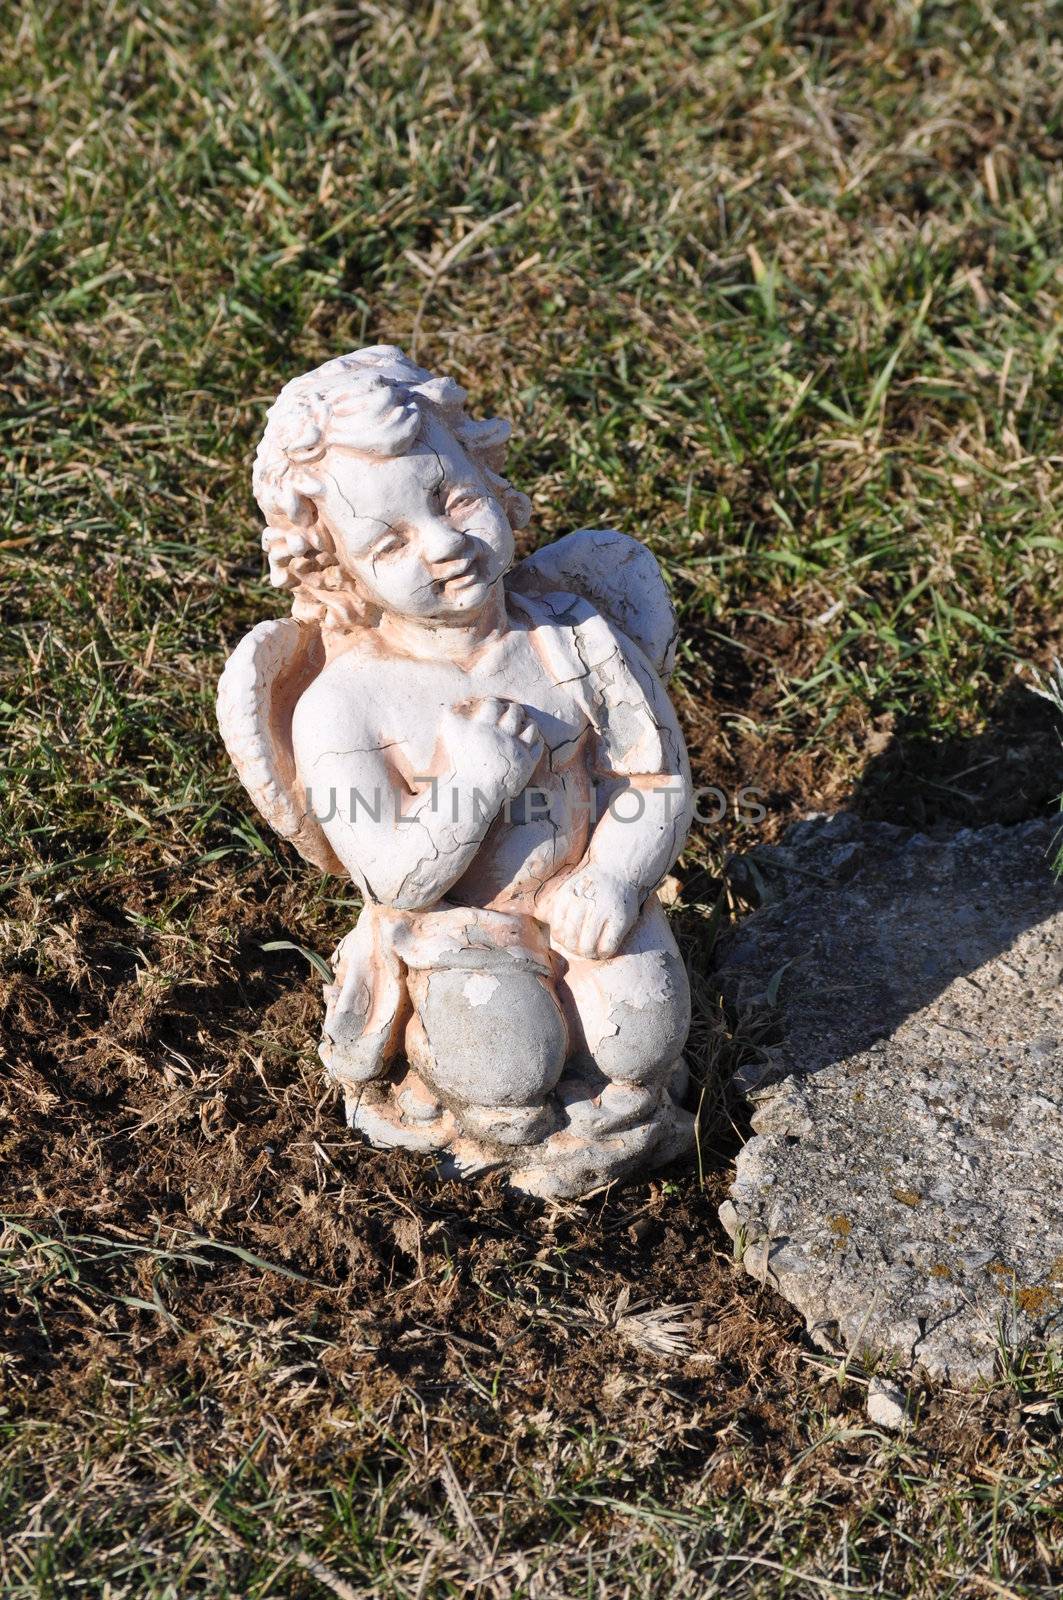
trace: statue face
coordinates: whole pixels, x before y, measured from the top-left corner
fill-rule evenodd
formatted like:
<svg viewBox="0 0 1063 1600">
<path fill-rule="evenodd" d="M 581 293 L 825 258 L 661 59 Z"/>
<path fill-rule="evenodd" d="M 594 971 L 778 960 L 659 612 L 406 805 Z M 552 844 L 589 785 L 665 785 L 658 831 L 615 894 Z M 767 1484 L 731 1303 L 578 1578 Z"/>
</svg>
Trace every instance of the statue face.
<svg viewBox="0 0 1063 1600">
<path fill-rule="evenodd" d="M 474 463 L 442 425 L 429 416 L 407 454 L 393 458 L 372 457 L 332 446 L 314 472 L 325 483 L 325 494 L 315 498 L 335 539 L 341 566 L 356 580 L 361 594 L 388 613 L 431 620 L 464 620 L 480 611 L 511 562 L 515 546 L 507 516 Z"/>
</svg>

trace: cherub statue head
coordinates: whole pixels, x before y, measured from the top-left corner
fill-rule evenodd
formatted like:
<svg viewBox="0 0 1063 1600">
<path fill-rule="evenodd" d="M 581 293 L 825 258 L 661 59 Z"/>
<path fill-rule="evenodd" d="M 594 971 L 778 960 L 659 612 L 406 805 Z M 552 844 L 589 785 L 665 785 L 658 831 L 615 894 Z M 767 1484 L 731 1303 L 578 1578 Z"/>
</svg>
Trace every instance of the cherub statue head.
<svg viewBox="0 0 1063 1600">
<path fill-rule="evenodd" d="M 531 503 L 501 475 L 510 425 L 499 418 L 476 422 L 464 413 L 465 391 L 450 378 L 434 378 L 392 346 L 371 346 L 332 360 L 286 384 L 270 411 L 253 470 L 253 491 L 268 525 L 263 535 L 273 585 L 293 593 L 293 616 L 341 632 L 389 613 L 441 624 L 466 621 L 481 611 L 513 559 L 513 531 L 529 521 Z"/>
</svg>

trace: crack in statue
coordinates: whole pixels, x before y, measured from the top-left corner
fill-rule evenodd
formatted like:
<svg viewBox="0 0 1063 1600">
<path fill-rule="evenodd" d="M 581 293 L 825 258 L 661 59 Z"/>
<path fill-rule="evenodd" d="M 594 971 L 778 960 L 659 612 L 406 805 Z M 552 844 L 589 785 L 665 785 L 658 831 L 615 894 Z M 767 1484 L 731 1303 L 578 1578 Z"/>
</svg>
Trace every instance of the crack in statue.
<svg viewBox="0 0 1063 1600">
<path fill-rule="evenodd" d="M 218 719 L 236 770 L 267 821 L 317 867 L 351 880 L 365 905 L 333 957 L 321 1057 L 345 1095 L 350 1123 L 376 1144 L 436 1152 L 449 1170 L 466 1174 L 501 1166 L 513 1188 L 544 1196 L 576 1196 L 690 1150 L 694 1120 L 682 1106 L 690 999 L 686 974 L 655 891 L 681 848 L 691 820 L 692 793 L 684 743 L 664 687 L 675 655 L 675 619 L 656 560 L 636 539 L 606 529 L 574 532 L 513 567 L 514 529 L 527 524 L 531 505 L 502 475 L 509 424 L 469 418 L 463 389 L 416 366 L 392 346 L 373 346 L 331 361 L 286 385 L 270 412 L 253 471 L 272 583 L 292 596 L 292 619 L 261 622 L 232 653 L 219 686 Z M 308 797 L 320 792 L 385 796 L 386 804 L 315 811 Z M 621 815 L 613 802 L 626 792 L 638 795 L 638 815 Z M 439 804 L 440 792 L 477 797 L 471 809 Z"/>
</svg>

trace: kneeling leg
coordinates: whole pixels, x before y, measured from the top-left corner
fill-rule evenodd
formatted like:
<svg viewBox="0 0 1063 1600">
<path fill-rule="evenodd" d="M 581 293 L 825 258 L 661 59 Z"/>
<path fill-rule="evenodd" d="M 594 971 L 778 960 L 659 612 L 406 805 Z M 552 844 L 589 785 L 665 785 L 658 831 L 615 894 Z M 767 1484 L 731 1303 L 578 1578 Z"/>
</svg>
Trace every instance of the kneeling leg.
<svg viewBox="0 0 1063 1600">
<path fill-rule="evenodd" d="M 534 972 L 519 968 L 485 972 L 450 967 L 410 973 L 409 988 L 415 1011 L 406 1035 L 407 1055 L 420 1075 L 448 1105 L 466 1134 L 500 1144 L 524 1144 L 546 1136 L 556 1121 L 556 1114 L 546 1101 L 561 1075 L 568 1049 L 568 1034 L 562 1011 L 547 981 Z"/>
<path fill-rule="evenodd" d="M 573 1042 L 573 1064 L 584 1073 L 594 1069 L 609 1082 L 657 1087 L 669 1079 L 686 1041 L 690 1023 L 690 992 L 686 971 L 663 910 L 654 895 L 650 897 L 618 955 L 602 960 L 565 957 L 565 971 L 558 986 Z"/>
<path fill-rule="evenodd" d="M 562 1130 L 530 1153 L 528 1163 L 510 1178 L 516 1188 L 547 1197 L 582 1193 L 645 1166 L 658 1166 L 686 1154 L 694 1144 L 694 1117 L 680 1105 L 687 1073 L 681 1056 L 690 1021 L 689 987 L 685 969 L 659 902 L 652 896 L 616 957 L 588 961 L 556 950 L 559 964 L 558 988 L 572 1040 L 572 1054 L 556 1093 L 566 1115 Z"/>
</svg>

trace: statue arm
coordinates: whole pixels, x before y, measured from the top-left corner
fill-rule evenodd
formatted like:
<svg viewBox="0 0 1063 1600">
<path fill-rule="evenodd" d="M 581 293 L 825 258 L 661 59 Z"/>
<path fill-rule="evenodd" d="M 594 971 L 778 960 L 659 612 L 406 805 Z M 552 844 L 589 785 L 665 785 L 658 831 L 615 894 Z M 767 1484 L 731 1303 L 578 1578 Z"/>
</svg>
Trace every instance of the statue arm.
<svg viewBox="0 0 1063 1600">
<path fill-rule="evenodd" d="M 656 674 L 638 650 L 615 629 L 609 642 L 599 632 L 598 640 L 583 639 L 584 651 L 593 641 L 601 645 L 587 674 L 597 738 L 596 784 L 598 818 L 581 863 L 549 888 L 541 904 L 555 943 L 581 957 L 604 959 L 620 951 L 645 901 L 670 869 L 683 846 L 693 814 L 693 789 L 683 738 L 673 709 Z"/>
<path fill-rule="evenodd" d="M 626 878 L 641 901 L 665 877 L 683 847 L 693 817 L 693 787 L 685 743 L 674 709 L 656 673 L 631 641 L 615 630 L 620 652 L 619 664 L 601 670 L 596 786 L 599 818 L 588 845 L 587 861 Z"/>
<path fill-rule="evenodd" d="M 443 712 L 429 773 L 408 772 L 398 759 L 398 745 L 373 731 L 363 717 L 318 699 L 314 687 L 302 698 L 293 718 L 293 740 L 297 769 L 308 806 L 343 866 L 371 901 L 405 910 L 422 910 L 434 905 L 466 873 L 506 797 L 522 788 L 543 749 L 537 730 L 525 728 L 501 702 L 480 701 Z"/>
<path fill-rule="evenodd" d="M 296 711 L 293 730 L 297 768 L 307 804 L 343 866 L 370 901 L 402 909 L 423 909 L 437 902 L 470 866 L 491 818 L 476 827 L 468 814 L 452 821 L 451 788 L 457 786 L 457 774 L 445 770 L 411 789 L 388 759 L 388 742 L 373 739 L 369 731 L 345 719 L 330 727 L 302 706 Z"/>
</svg>

